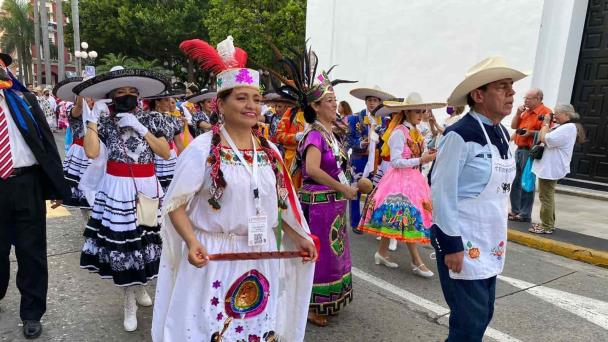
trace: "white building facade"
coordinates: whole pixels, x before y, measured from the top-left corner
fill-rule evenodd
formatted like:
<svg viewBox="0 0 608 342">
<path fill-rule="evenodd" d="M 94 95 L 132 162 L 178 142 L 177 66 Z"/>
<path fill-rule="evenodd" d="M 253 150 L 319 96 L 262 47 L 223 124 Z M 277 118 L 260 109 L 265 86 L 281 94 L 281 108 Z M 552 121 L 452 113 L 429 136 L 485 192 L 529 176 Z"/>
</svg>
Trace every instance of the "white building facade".
<svg viewBox="0 0 608 342">
<path fill-rule="evenodd" d="M 539 87 L 545 92 L 544 103 L 551 108 L 558 103 L 572 103 L 581 114 L 583 123 L 588 132 L 589 142 L 575 150 L 570 178 L 578 186 L 608 186 L 608 99 L 604 101 L 608 88 L 608 0 L 377 0 L 308 0 L 306 33 L 309 43 L 318 54 L 321 68 L 328 69 L 331 65 L 338 64 L 330 77 L 360 81 L 355 84 L 345 84 L 335 87 L 339 100 L 347 100 L 355 111 L 364 107 L 363 102 L 348 95 L 350 88 L 377 86 L 399 97 L 404 97 L 411 91 L 419 92 L 425 100 L 445 101 L 455 86 L 463 79 L 467 69 L 488 56 L 499 55 L 505 58 L 509 64 L 521 70 L 529 70 L 533 75 L 515 84 L 516 106 L 523 103 L 523 92 L 532 87 Z M 446 117 L 444 112 L 435 111 L 440 122 Z M 511 119 L 507 117 L 503 123 L 509 124 Z"/>
</svg>

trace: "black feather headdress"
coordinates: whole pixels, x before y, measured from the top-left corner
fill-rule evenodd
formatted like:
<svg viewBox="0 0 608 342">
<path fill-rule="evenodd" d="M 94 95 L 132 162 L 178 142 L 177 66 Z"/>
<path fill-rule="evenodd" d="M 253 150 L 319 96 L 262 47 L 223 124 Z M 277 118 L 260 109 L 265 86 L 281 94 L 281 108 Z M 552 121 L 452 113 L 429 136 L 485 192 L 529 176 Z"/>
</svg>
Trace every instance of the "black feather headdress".
<svg viewBox="0 0 608 342">
<path fill-rule="evenodd" d="M 273 87 L 279 95 L 296 103 L 295 108 L 292 112 L 293 116 L 300 110 L 304 110 L 308 105 L 317 101 L 329 92 L 333 92 L 333 86 L 342 83 L 354 83 L 358 81 L 339 80 L 330 80 L 328 75 L 336 65 L 332 66 L 327 72 L 322 72 L 317 76 L 318 62 L 318 58 L 315 52 L 310 48 L 298 51 L 289 47 L 289 51 L 293 54 L 294 58 L 285 57 L 278 49 L 277 47 L 271 44 L 273 50 L 277 59 L 282 72 L 270 68 L 266 68 L 269 73 L 273 76 L 272 81 Z"/>
</svg>

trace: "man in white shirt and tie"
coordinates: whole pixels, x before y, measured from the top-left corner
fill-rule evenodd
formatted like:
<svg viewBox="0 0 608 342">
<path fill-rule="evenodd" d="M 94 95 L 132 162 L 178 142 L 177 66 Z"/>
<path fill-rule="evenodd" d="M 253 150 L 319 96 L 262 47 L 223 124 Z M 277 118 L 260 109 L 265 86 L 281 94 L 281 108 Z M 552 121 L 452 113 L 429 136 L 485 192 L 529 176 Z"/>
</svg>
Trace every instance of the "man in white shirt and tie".
<svg viewBox="0 0 608 342">
<path fill-rule="evenodd" d="M 36 338 L 43 332 L 40 320 L 46 310 L 46 300 L 48 281 L 48 273 L 46 253 L 46 211 L 45 200 L 52 200 L 52 208 L 61 204 L 61 200 L 69 195 L 69 190 L 63 176 L 61 160 L 55 144 L 53 136 L 35 97 L 9 74 L 8 67 L 13 61 L 8 54 L 0 53 L 0 301 L 6 295 L 10 273 L 10 264 L 9 257 L 11 245 L 15 246 L 18 267 L 16 283 L 21 294 L 20 315 L 23 322 L 23 334 L 27 339 Z"/>
</svg>

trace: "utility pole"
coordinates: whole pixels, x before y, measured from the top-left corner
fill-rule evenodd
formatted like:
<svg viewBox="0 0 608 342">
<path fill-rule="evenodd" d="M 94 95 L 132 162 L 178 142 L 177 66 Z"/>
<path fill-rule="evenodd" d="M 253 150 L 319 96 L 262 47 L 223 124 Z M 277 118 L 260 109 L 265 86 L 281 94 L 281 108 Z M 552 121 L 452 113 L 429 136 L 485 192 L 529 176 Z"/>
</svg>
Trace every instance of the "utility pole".
<svg viewBox="0 0 608 342">
<path fill-rule="evenodd" d="M 34 34 L 35 38 L 35 42 L 36 62 L 36 83 L 39 87 L 42 83 L 42 56 L 40 46 L 40 27 L 39 8 L 39 4 L 38 0 L 33 0 L 34 16 L 34 26 L 35 30 Z"/>
<path fill-rule="evenodd" d="M 45 85 L 52 85 L 51 63 L 50 48 L 49 44 L 48 27 L 48 18 L 46 4 L 46 0 L 40 0 L 40 17 L 41 21 L 42 37 L 43 47 L 45 59 Z"/>
<path fill-rule="evenodd" d="M 64 21 L 62 5 L 63 0 L 56 0 L 56 8 L 57 12 L 55 17 L 57 22 L 57 35 L 58 57 L 58 82 L 64 81 L 65 73 L 65 69 L 64 40 L 63 21 Z"/>
<path fill-rule="evenodd" d="M 80 42 L 79 19 L 79 4 L 78 0 L 71 0 L 72 18 L 73 31 L 74 49 L 74 54 L 76 51 L 80 51 Z M 81 67 L 80 62 L 81 64 L 80 58 L 75 58 L 76 63 L 76 69 L 79 77 L 81 74 Z"/>
</svg>

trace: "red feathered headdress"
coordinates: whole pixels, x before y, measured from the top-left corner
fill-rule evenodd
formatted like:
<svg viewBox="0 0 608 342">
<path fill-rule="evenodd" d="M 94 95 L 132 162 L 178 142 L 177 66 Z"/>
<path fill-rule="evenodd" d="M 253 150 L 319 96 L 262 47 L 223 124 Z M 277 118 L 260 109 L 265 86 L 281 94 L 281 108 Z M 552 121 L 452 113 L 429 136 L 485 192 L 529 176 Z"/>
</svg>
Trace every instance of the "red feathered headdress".
<svg viewBox="0 0 608 342">
<path fill-rule="evenodd" d="M 191 59 L 197 62 L 201 68 L 207 71 L 211 71 L 217 74 L 223 71 L 233 68 L 245 68 L 247 61 L 247 53 L 240 48 L 234 47 L 232 36 L 228 36 L 225 40 L 219 43 L 216 49 L 208 43 L 199 39 L 194 39 L 185 41 L 180 44 L 179 48 L 183 52 Z"/>
</svg>

